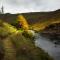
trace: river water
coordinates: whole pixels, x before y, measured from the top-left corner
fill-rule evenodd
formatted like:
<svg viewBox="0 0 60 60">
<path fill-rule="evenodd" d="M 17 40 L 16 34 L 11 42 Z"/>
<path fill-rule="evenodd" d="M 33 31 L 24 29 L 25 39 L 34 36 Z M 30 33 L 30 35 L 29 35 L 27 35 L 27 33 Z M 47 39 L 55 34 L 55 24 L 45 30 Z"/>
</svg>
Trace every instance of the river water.
<svg viewBox="0 0 60 60">
<path fill-rule="evenodd" d="M 48 39 L 41 36 L 39 35 L 41 34 L 36 34 L 35 43 L 36 46 L 42 48 L 45 52 L 49 52 L 47 53 L 55 59 L 53 60 L 60 60 L 60 45 L 56 44 L 58 45 L 56 45 L 51 41 Z"/>
</svg>

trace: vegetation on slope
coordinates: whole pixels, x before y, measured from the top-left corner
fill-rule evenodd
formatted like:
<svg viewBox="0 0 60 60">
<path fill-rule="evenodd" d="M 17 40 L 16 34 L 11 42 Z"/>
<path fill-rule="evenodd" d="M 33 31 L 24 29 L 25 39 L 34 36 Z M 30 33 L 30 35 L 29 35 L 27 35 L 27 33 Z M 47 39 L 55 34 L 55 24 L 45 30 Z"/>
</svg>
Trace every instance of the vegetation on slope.
<svg viewBox="0 0 60 60">
<path fill-rule="evenodd" d="M 35 46 L 34 43 L 29 39 L 31 38 L 28 38 L 21 34 L 23 33 L 20 32 L 15 28 L 9 24 L 4 22 L 1 22 L 0 27 L 1 32 L 0 35 L 0 42 L 1 40 L 0 45 L 1 48 L 0 53 L 0 57 L 4 57 L 2 58 L 0 58 L 0 60 L 52 60 L 52 58 L 46 53 L 41 49 Z M 4 31 L 4 35 L 3 33 Z"/>
<path fill-rule="evenodd" d="M 59 19 L 57 20 L 52 19 L 54 20 L 50 20 L 46 21 L 48 20 L 41 22 L 37 22 L 37 23 L 32 25 L 32 29 L 38 31 L 42 31 L 43 30 L 48 26 L 55 23 L 60 23 L 60 21 Z"/>
<path fill-rule="evenodd" d="M 7 37 L 10 35 L 16 33 L 14 32 L 18 32 L 16 28 L 14 28 L 14 26 L 9 25 L 11 24 L 6 23 L 1 20 L 0 21 L 0 35 L 2 38 Z"/>
<path fill-rule="evenodd" d="M 41 31 L 41 30 L 45 29 L 45 27 L 54 23 L 60 23 L 60 10 L 55 10 L 57 11 L 47 12 L 36 12 L 30 13 L 22 14 L 26 19 L 31 26 L 32 29 L 37 31 Z"/>
<path fill-rule="evenodd" d="M 18 29 L 20 26 L 19 25 L 21 25 L 20 23 L 22 19 L 22 21 L 25 21 L 25 23 L 23 23 L 24 24 L 28 22 L 29 25 L 30 25 L 28 29 L 31 28 L 31 29 L 34 29 L 34 30 L 39 31 L 39 30 L 43 30 L 48 25 L 55 23 L 55 22 L 60 22 L 60 10 L 52 11 L 51 12 L 32 12 L 33 13 L 9 14 L 9 13 L 6 13 L 6 14 L 0 14 L 0 19 L 1 19 L 17 27 Z M 28 26 L 24 27 L 27 28 Z M 24 25 L 22 25 L 23 27 Z M 19 20 L 17 21 L 17 20 Z M 19 21 L 19 22 L 18 22 Z M 26 21 L 27 21 L 27 22 Z M 18 24 L 19 23 L 19 24 Z"/>
</svg>

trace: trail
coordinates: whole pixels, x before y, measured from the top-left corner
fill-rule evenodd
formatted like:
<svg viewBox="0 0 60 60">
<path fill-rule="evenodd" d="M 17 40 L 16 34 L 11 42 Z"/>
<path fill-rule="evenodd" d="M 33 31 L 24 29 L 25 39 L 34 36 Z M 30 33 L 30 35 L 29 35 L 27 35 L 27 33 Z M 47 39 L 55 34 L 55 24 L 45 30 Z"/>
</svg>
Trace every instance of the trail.
<svg viewBox="0 0 60 60">
<path fill-rule="evenodd" d="M 3 46 L 5 51 L 4 60 L 16 60 L 16 50 L 13 43 L 12 42 L 10 38 L 10 36 L 12 36 L 11 34 L 9 37 L 3 40 Z M 17 34 L 16 32 L 15 34 Z M 14 34 L 13 33 L 13 35 L 14 35 Z"/>
</svg>

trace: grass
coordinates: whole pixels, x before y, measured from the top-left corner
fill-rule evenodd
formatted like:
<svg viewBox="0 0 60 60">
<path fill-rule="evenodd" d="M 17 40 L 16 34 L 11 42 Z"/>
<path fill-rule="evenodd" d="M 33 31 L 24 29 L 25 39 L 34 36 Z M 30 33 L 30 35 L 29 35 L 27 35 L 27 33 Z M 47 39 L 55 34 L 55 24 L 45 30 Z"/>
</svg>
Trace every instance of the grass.
<svg viewBox="0 0 60 60">
<path fill-rule="evenodd" d="M 60 23 L 60 20 L 58 19 L 56 20 L 53 19 L 49 20 L 48 21 L 46 20 L 41 22 L 37 22 L 37 23 L 31 25 L 31 28 L 36 31 L 42 31 L 43 30 L 48 26 L 55 23 Z"/>
<path fill-rule="evenodd" d="M 19 59 L 24 60 L 46 60 L 44 59 L 48 60 L 52 60 L 51 56 L 50 58 L 49 55 L 46 53 L 41 49 L 35 46 L 33 42 L 28 38 L 24 37 L 21 33 L 17 33 L 19 34 L 13 35 L 10 37 L 12 44 L 13 42 L 14 47 L 16 50 L 16 56 L 17 60 L 21 60 Z"/>
<path fill-rule="evenodd" d="M 45 53 L 42 49 L 35 46 L 35 45 L 29 37 L 28 38 L 23 35 L 21 31 L 19 31 L 15 28 L 9 24 L 4 22 L 0 22 L 1 23 L 0 26 L 0 31 L 1 29 L 0 34 L 0 39 L 1 37 L 0 42 L 0 47 L 2 47 L 0 53 L 2 51 L 3 52 L 3 56 L 1 55 L 0 57 L 3 57 L 2 59 L 0 58 L 0 60 L 54 60 L 47 54 L 49 53 Z"/>
</svg>

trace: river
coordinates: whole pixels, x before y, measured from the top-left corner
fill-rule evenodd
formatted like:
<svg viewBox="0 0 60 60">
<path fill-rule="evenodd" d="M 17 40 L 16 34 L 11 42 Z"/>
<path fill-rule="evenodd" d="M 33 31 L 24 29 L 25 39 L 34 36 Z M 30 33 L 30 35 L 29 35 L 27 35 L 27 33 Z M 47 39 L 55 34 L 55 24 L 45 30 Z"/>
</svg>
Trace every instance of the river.
<svg viewBox="0 0 60 60">
<path fill-rule="evenodd" d="M 56 44 L 58 45 L 56 45 L 51 41 L 48 39 L 41 36 L 39 35 L 41 34 L 36 34 L 35 43 L 36 46 L 42 48 L 45 52 L 49 52 L 47 53 L 55 59 L 53 60 L 60 60 L 60 45 Z"/>
</svg>

